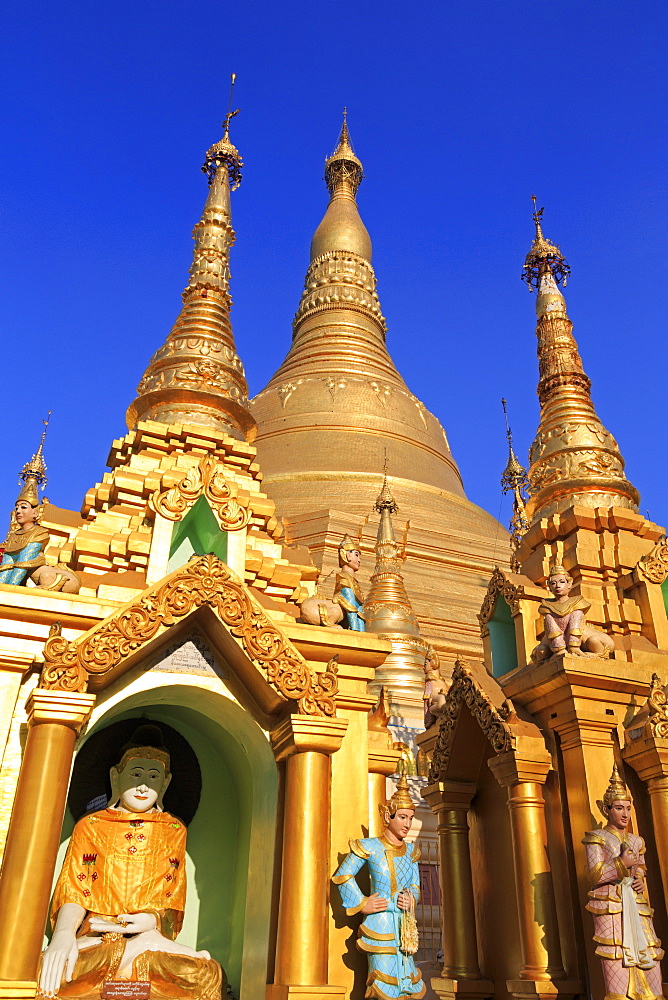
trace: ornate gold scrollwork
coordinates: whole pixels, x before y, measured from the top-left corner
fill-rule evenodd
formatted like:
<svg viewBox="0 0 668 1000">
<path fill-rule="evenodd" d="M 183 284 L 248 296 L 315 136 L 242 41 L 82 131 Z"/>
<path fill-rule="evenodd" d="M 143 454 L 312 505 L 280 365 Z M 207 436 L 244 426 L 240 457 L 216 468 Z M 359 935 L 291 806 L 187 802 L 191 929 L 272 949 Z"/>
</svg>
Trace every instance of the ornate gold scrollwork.
<svg viewBox="0 0 668 1000">
<path fill-rule="evenodd" d="M 58 635 L 51 635 L 44 647 L 45 662 L 39 686 L 53 690 L 85 691 L 89 674 L 102 674 L 112 669 L 165 628 L 184 618 L 197 608 L 208 604 L 234 637 L 239 638 L 246 654 L 259 667 L 269 684 L 285 699 L 296 701 L 301 714 L 335 716 L 335 696 L 338 690 L 337 667 L 333 659 L 322 673 L 313 673 L 297 649 L 270 621 L 261 607 L 253 601 L 242 583 L 223 562 L 213 555 L 204 555 L 193 559 L 177 573 L 77 640 L 70 642 Z"/>
<path fill-rule="evenodd" d="M 486 636 L 489 632 L 488 624 L 494 613 L 497 598 L 500 594 L 506 601 L 513 616 L 520 613 L 520 601 L 524 596 L 524 589 L 522 585 L 516 585 L 507 579 L 502 571 L 497 566 L 490 579 L 485 597 L 480 611 L 477 616 L 480 623 L 481 635 Z"/>
<path fill-rule="evenodd" d="M 635 568 L 638 575 L 650 582 L 661 585 L 668 577 L 668 536 L 663 536 L 654 546 L 649 552 L 640 558 Z"/>
<path fill-rule="evenodd" d="M 647 725 L 652 736 L 658 738 L 668 738 L 668 698 L 658 675 L 654 672 L 652 679 L 646 707 L 648 711 L 648 718 Z"/>
<path fill-rule="evenodd" d="M 462 707 L 466 705 L 497 755 L 515 749 L 515 739 L 509 724 L 504 717 L 513 718 L 507 708 L 497 709 L 477 685 L 472 674 L 463 661 L 457 660 L 453 672 L 452 683 L 446 697 L 429 771 L 429 781 L 433 782 L 444 779 L 451 752 L 454 732 Z"/>
<path fill-rule="evenodd" d="M 240 530 L 248 525 L 251 513 L 248 507 L 241 504 L 237 498 L 232 487 L 223 474 L 212 455 L 204 455 L 196 467 L 189 469 L 183 479 L 173 487 L 162 492 L 156 490 L 149 499 L 149 505 L 153 510 L 172 521 L 178 521 L 200 496 L 204 495 L 217 516 L 221 529 L 228 531 Z"/>
</svg>

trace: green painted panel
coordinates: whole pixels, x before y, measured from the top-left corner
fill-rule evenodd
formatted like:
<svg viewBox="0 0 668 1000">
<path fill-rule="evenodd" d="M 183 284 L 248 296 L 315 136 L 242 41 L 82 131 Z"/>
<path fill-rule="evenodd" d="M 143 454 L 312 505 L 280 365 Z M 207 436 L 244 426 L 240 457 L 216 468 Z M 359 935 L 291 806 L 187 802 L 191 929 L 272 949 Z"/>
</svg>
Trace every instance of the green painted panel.
<svg viewBox="0 0 668 1000">
<path fill-rule="evenodd" d="M 492 656 L 492 675 L 499 678 L 517 667 L 517 654 L 515 628 L 509 605 L 500 594 L 497 598 L 492 617 L 488 623 Z"/>
<path fill-rule="evenodd" d="M 668 616 L 668 578 L 661 586 L 662 593 L 664 604 L 665 609 Z"/>
<path fill-rule="evenodd" d="M 192 555 L 214 554 L 223 561 L 227 561 L 227 532 L 221 530 L 214 514 L 205 497 L 201 495 L 180 521 L 176 523 L 173 529 L 168 566 L 168 573 L 188 562 Z"/>
</svg>

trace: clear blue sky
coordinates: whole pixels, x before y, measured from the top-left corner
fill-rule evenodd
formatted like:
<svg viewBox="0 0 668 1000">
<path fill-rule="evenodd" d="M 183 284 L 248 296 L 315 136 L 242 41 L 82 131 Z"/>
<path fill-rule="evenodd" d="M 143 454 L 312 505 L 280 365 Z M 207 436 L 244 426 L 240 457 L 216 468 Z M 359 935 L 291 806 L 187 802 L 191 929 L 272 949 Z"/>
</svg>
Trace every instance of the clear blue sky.
<svg viewBox="0 0 668 1000">
<path fill-rule="evenodd" d="M 334 148 L 345 103 L 353 141 L 366 169 L 358 204 L 371 235 L 390 351 L 410 387 L 443 422 L 471 499 L 498 515 L 500 475 L 506 459 L 500 396 L 507 396 L 518 454 L 525 459 L 537 422 L 534 300 L 518 277 L 532 236 L 530 195 L 546 206 L 544 231 L 565 252 L 574 272 L 565 293 L 599 415 L 620 443 L 628 471 L 653 519 L 666 522 L 664 252 L 666 225 L 666 54 L 668 7 L 665 0 L 549 3 L 520 0 L 274 2 L 187 0 L 45 3 L 8 3 L 3 10 L 2 104 L 4 157 L 1 164 L 3 300 L 0 521 L 17 495 L 16 473 L 35 448 L 45 410 L 54 410 L 47 446 L 51 502 L 75 509 L 104 471 L 110 442 L 125 432 L 124 414 L 143 370 L 175 320 L 190 260 L 191 232 L 205 198 L 206 182 L 199 170 L 206 148 L 220 137 L 230 71 L 238 74 L 233 138 L 245 160 L 244 180 L 232 203 L 237 240 L 232 259 L 235 335 L 253 394 L 263 387 L 286 353 L 306 267 L 310 237 L 326 206 L 322 159 Z"/>
</svg>

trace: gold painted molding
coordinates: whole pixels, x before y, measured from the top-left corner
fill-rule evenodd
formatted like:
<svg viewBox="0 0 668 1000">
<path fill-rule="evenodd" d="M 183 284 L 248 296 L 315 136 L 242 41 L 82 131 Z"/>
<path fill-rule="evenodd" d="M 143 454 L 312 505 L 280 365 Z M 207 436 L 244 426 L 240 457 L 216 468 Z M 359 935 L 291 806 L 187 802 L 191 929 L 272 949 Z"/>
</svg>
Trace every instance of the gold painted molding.
<svg viewBox="0 0 668 1000">
<path fill-rule="evenodd" d="M 452 683 L 447 694 L 429 771 L 429 784 L 444 780 L 451 752 L 453 738 L 457 721 L 464 703 L 468 708 L 497 755 L 515 750 L 515 737 L 508 722 L 476 683 L 464 661 L 457 659 L 452 677 Z"/>
<path fill-rule="evenodd" d="M 236 491 L 223 474 L 221 465 L 210 455 L 204 455 L 198 465 L 191 468 L 182 480 L 172 487 L 162 492 L 156 490 L 149 499 L 149 506 L 157 513 L 172 521 L 180 521 L 185 513 L 200 496 L 204 495 L 215 514 L 222 530 L 229 531 L 240 530 L 248 525 L 251 514 L 248 504 L 242 505 L 237 497 Z"/>
<path fill-rule="evenodd" d="M 90 675 L 102 675 L 113 669 L 168 627 L 186 618 L 201 606 L 209 606 L 247 655 L 261 671 L 268 684 L 286 701 L 296 701 L 301 714 L 315 716 L 335 716 L 335 697 L 338 690 L 337 665 L 332 660 L 321 674 L 313 672 L 295 646 L 270 620 L 261 606 L 251 597 L 242 581 L 219 559 L 211 554 L 197 557 L 124 606 L 76 640 L 68 641 L 59 635 L 51 635 L 44 646 L 44 665 L 39 687 L 53 691 L 84 692 Z"/>
<path fill-rule="evenodd" d="M 29 695 L 26 706 L 29 729 L 37 724 L 50 723 L 56 723 L 72 729 L 78 733 L 89 717 L 96 701 L 96 695 L 62 690 L 55 691 L 37 687 Z"/>
</svg>

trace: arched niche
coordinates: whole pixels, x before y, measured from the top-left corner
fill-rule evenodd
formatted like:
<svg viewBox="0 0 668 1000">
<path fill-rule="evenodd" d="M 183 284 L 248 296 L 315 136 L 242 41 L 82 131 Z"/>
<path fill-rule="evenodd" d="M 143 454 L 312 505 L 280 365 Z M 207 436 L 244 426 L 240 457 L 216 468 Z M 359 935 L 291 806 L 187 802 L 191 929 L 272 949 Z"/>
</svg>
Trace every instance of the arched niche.
<svg viewBox="0 0 668 1000">
<path fill-rule="evenodd" d="M 143 716 L 147 720 L 167 723 L 182 734 L 196 753 L 202 773 L 202 793 L 198 810 L 188 830 L 187 861 L 188 889 L 184 925 L 178 940 L 198 949 L 207 949 L 223 966 L 235 995 L 240 1000 L 254 1000 L 266 990 L 277 800 L 278 772 L 268 738 L 254 719 L 231 698 L 190 676 L 173 682 L 161 674 L 159 687 L 154 673 L 142 673 L 125 689 L 110 693 L 103 704 L 96 706 L 88 731 L 79 748 L 81 753 L 87 738 L 119 719 Z M 60 870 L 74 822 L 68 810 L 64 822 L 56 876 Z"/>
<path fill-rule="evenodd" d="M 515 625 L 510 607 L 502 594 L 498 594 L 494 606 L 493 614 L 488 622 L 489 640 L 491 653 L 492 675 L 499 678 L 518 667 L 517 644 Z"/>
</svg>

